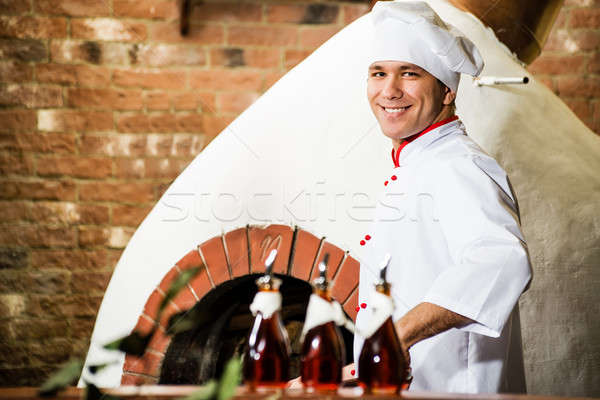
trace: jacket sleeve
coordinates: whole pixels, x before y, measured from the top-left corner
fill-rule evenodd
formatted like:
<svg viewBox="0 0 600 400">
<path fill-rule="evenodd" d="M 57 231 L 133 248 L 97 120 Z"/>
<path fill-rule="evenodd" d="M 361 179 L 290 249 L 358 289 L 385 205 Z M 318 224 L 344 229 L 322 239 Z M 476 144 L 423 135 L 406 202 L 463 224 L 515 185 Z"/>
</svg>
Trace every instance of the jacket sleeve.
<svg viewBox="0 0 600 400">
<path fill-rule="evenodd" d="M 468 155 L 449 161 L 438 171 L 439 175 L 434 200 L 438 219 L 447 241 L 450 257 L 449 263 L 433 283 L 423 300 L 437 305 L 472 319 L 473 323 L 461 329 L 493 337 L 499 336 L 517 301 L 531 279 L 531 269 L 526 245 L 521 234 L 515 197 L 510 190 L 505 173 L 491 158 L 484 159 L 479 156 Z"/>
</svg>

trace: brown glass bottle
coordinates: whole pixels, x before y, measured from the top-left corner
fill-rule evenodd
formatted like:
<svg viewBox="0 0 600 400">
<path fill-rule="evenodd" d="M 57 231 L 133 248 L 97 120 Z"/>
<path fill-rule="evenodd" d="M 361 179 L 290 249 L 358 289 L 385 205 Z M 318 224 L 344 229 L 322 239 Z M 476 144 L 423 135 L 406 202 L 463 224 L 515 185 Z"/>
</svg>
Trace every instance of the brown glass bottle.
<svg viewBox="0 0 600 400">
<path fill-rule="evenodd" d="M 290 360 L 289 356 L 290 350 L 287 335 L 284 330 L 279 311 L 275 311 L 270 318 L 264 318 L 260 312 L 256 314 L 256 317 L 248 339 L 248 347 L 246 351 L 243 368 L 244 382 L 252 388 L 260 386 L 277 387 L 281 387 L 285 386 L 289 378 L 289 364 Z"/>
<path fill-rule="evenodd" d="M 383 323 L 371 337 L 365 339 L 358 362 L 359 380 L 366 386 L 367 392 L 379 393 L 384 392 L 396 392 L 403 388 L 408 375 L 408 363 L 403 354 L 400 342 L 396 333 L 391 316 Z M 386 283 L 376 285 L 376 290 L 389 296 L 389 285 Z"/>
<path fill-rule="evenodd" d="M 301 354 L 301 378 L 302 382 L 309 390 L 313 389 L 320 390 L 336 390 L 342 378 L 342 369 L 345 356 L 345 351 L 343 339 L 340 330 L 333 321 L 315 327 L 309 330 L 306 334 L 303 342 Z M 331 301 L 328 291 L 316 288 L 315 293 L 327 301 Z"/>
</svg>

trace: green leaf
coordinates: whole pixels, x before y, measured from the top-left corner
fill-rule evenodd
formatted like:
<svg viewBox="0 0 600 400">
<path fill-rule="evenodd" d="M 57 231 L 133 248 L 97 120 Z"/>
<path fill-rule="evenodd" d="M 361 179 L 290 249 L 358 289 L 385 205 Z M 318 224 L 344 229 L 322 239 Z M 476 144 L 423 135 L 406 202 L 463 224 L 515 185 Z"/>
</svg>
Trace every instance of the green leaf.
<svg viewBox="0 0 600 400">
<path fill-rule="evenodd" d="M 104 348 L 110 350 L 119 350 L 124 352 L 136 356 L 141 357 L 143 356 L 148 345 L 156 328 L 154 328 L 150 333 L 146 335 L 142 335 L 136 331 L 125 337 L 116 340 L 112 342 L 105 345 Z"/>
<path fill-rule="evenodd" d="M 58 371 L 48 378 L 38 391 L 39 396 L 54 396 L 58 391 L 75 384 L 79 379 L 83 366 L 82 360 L 71 360 Z"/>
<path fill-rule="evenodd" d="M 219 387 L 217 395 L 217 400 L 227 400 L 233 397 L 241 379 L 242 363 L 241 358 L 237 357 L 232 357 L 227 363 L 224 370 L 223 374 L 219 383 Z"/>
<path fill-rule="evenodd" d="M 217 382 L 214 380 L 209 380 L 206 384 L 190 394 L 183 399 L 186 400 L 210 400 L 214 399 L 217 393 Z"/>
<path fill-rule="evenodd" d="M 200 272 L 201 267 L 195 267 L 193 268 L 187 269 L 179 273 L 177 277 L 173 282 L 167 291 L 167 292 L 159 307 L 158 315 L 160 315 L 169 302 L 186 286 L 188 282 Z M 159 320 L 159 317 L 156 318 Z"/>
</svg>

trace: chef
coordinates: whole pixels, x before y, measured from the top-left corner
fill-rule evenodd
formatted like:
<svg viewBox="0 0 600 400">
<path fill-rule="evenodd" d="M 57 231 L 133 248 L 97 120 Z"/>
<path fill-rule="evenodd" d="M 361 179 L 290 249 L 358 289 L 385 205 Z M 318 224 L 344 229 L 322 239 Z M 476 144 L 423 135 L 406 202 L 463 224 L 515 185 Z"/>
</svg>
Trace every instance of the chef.
<svg viewBox="0 0 600 400">
<path fill-rule="evenodd" d="M 474 44 L 444 22 L 425 2 L 377 2 L 371 13 L 375 33 L 368 73 L 367 95 L 372 110 L 383 132 L 393 143 L 389 173 L 380 178 L 382 190 L 371 229 L 358 240 L 366 254 L 360 265 L 359 303 L 364 306 L 357 314 L 354 356 L 357 361 L 364 339 L 359 333 L 368 331 L 370 310 L 369 298 L 379 274 L 378 267 L 387 252 L 392 256 L 387 276 L 392 286 L 392 295 L 396 309 L 392 317 L 405 355 L 410 358 L 413 378 L 411 389 L 462 393 L 525 392 L 525 385 L 517 301 L 532 279 L 527 247 L 520 229 L 518 204 L 505 171 L 468 136 L 463 124 L 454 113 L 454 103 L 461 73 L 477 76 L 483 68 L 483 61 Z"/>
</svg>

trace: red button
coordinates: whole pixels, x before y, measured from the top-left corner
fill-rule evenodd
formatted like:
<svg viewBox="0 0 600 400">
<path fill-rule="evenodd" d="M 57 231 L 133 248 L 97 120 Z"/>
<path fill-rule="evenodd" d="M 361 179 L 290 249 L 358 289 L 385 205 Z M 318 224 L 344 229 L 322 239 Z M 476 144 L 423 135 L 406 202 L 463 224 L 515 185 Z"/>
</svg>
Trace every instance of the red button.
<svg viewBox="0 0 600 400">
<path fill-rule="evenodd" d="M 363 240 L 361 240 L 360 243 L 361 246 L 364 246 L 366 242 Z"/>
<path fill-rule="evenodd" d="M 385 180 L 384 185 L 387 186 L 389 182 L 387 180 L 386 182 Z"/>
<path fill-rule="evenodd" d="M 354 369 L 352 370 L 351 371 L 351 375 L 353 375 L 354 376 L 356 372 Z"/>
<path fill-rule="evenodd" d="M 366 235 L 365 238 L 367 241 L 371 239 L 371 236 L 370 235 Z"/>
<path fill-rule="evenodd" d="M 361 303 L 360 307 L 364 309 L 368 306 L 367 305 L 366 303 Z"/>
<path fill-rule="evenodd" d="M 356 310 L 356 312 L 360 311 L 360 307 L 358 305 L 355 310 Z"/>
<path fill-rule="evenodd" d="M 391 178 L 391 179 L 395 181 L 397 179 L 396 175 L 392 175 Z"/>
</svg>

